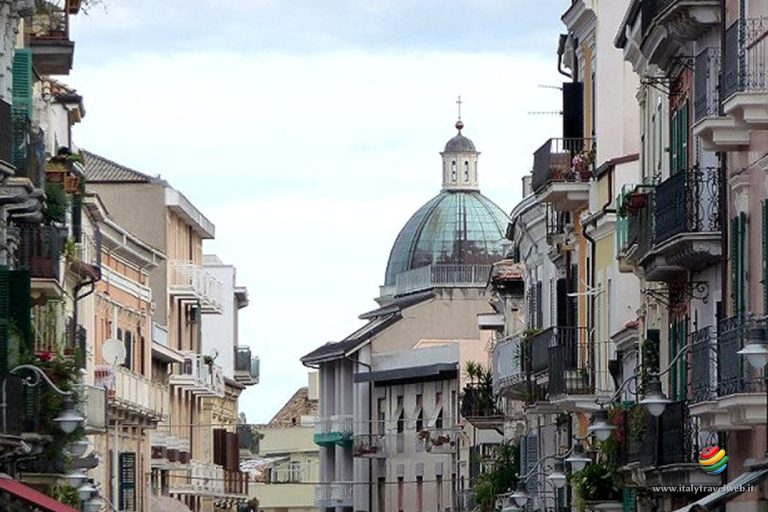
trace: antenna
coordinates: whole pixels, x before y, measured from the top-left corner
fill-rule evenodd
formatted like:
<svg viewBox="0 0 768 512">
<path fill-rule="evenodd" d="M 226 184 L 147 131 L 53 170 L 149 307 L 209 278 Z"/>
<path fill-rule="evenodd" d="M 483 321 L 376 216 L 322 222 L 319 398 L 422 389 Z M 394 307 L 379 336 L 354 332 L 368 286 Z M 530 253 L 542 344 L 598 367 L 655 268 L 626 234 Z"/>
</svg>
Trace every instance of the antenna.
<svg viewBox="0 0 768 512">
<path fill-rule="evenodd" d="M 556 115 L 560 116 L 564 113 L 561 111 L 528 111 L 527 114 L 530 115 L 549 115 L 553 116 Z"/>
<path fill-rule="evenodd" d="M 560 86 L 551 85 L 545 84 L 539 84 L 537 87 L 545 89 L 550 89 L 561 90 L 562 92 L 563 88 Z"/>
</svg>

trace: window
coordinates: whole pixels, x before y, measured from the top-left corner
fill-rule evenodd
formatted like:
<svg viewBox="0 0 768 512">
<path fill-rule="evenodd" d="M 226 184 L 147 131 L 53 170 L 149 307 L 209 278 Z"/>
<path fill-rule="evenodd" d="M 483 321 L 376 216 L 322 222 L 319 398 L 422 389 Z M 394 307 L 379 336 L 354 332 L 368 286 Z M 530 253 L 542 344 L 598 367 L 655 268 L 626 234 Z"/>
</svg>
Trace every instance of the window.
<svg viewBox="0 0 768 512">
<path fill-rule="evenodd" d="M 437 415 L 437 417 L 435 423 L 435 428 L 438 429 L 442 429 L 444 424 L 443 417 L 443 411 L 442 407 L 441 407 Z"/>
<path fill-rule="evenodd" d="M 470 162 L 466 161 L 464 163 L 464 180 L 465 182 L 469 182 L 469 163 Z"/>
<path fill-rule="evenodd" d="M 420 433 L 423 429 L 424 423 L 423 402 L 423 398 L 421 394 L 417 394 L 416 399 L 416 431 Z"/>
<path fill-rule="evenodd" d="M 385 435 L 386 410 L 386 403 L 385 399 L 381 398 L 378 401 L 378 406 L 377 413 L 378 413 L 377 420 L 377 430 L 376 430 L 379 435 Z"/>
<path fill-rule="evenodd" d="M 398 477 L 397 482 L 397 487 L 398 509 L 399 512 L 404 512 L 404 477 Z"/>
<path fill-rule="evenodd" d="M 397 433 L 404 433 L 405 421 L 403 402 L 403 397 L 398 395 L 397 400 Z"/>
<path fill-rule="evenodd" d="M 768 315 L 768 199 L 762 203 L 762 273 L 764 309 L 764 313 Z"/>
<path fill-rule="evenodd" d="M 123 366 L 128 369 L 133 370 L 133 356 L 134 352 L 133 347 L 133 336 L 132 332 L 126 330 L 123 334 L 123 342 L 125 347 L 126 353 L 125 359 L 122 365 Z M 118 339 L 120 336 L 120 329 L 118 329 Z"/>
<path fill-rule="evenodd" d="M 442 512 L 443 506 L 442 508 L 443 498 L 443 479 L 442 475 L 436 475 L 436 497 L 437 511 Z"/>
<path fill-rule="evenodd" d="M 455 182 L 457 179 L 457 168 L 456 161 L 452 161 L 451 176 L 451 181 Z"/>
<path fill-rule="evenodd" d="M 686 170 L 688 167 L 688 126 L 689 122 L 688 115 L 688 104 L 687 101 L 672 114 L 670 125 L 671 125 L 670 144 L 670 175 Z"/>
<path fill-rule="evenodd" d="M 417 502 L 416 506 L 417 512 L 423 512 L 423 476 L 416 476 L 417 494 Z"/>
<path fill-rule="evenodd" d="M 301 465 L 299 461 L 291 461 L 289 464 L 289 481 L 293 483 L 297 483 L 302 481 L 301 474 Z"/>
<path fill-rule="evenodd" d="M 747 250 L 747 236 L 746 213 L 741 213 L 731 220 L 731 267 L 732 272 L 731 293 L 733 312 L 734 315 L 742 315 L 746 312 L 748 267 Z"/>
<path fill-rule="evenodd" d="M 379 477 L 377 483 L 378 512 L 386 512 L 386 482 L 385 478 Z"/>
</svg>

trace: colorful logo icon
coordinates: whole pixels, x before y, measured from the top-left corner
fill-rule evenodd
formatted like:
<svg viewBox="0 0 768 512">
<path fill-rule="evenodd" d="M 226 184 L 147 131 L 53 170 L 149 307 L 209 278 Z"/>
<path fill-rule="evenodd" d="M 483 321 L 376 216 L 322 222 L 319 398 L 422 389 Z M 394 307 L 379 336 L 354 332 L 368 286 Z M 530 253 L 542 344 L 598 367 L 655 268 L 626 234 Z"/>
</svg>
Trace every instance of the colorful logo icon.
<svg viewBox="0 0 768 512">
<path fill-rule="evenodd" d="M 714 475 L 722 473 L 727 467 L 728 459 L 725 450 L 719 448 L 719 446 L 710 446 L 701 451 L 699 462 L 701 469 L 708 473 Z"/>
</svg>

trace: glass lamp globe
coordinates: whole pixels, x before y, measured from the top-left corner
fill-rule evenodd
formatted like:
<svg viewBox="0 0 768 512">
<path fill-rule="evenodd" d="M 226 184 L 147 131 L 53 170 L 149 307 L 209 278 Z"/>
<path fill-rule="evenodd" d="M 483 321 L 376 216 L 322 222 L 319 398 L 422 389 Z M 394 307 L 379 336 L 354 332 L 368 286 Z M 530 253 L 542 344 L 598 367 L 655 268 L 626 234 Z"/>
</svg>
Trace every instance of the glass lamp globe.
<svg viewBox="0 0 768 512">
<path fill-rule="evenodd" d="M 527 503 L 529 497 L 524 485 L 522 481 L 518 481 L 517 487 L 515 491 L 510 495 L 510 500 L 515 506 L 520 508 L 524 507 Z"/>
<path fill-rule="evenodd" d="M 85 501 L 90 499 L 93 493 L 97 492 L 97 490 L 91 483 L 87 481 L 77 489 L 79 496 L 82 501 Z"/>
<path fill-rule="evenodd" d="M 68 434 L 73 432 L 83 424 L 85 420 L 75 409 L 74 401 L 70 398 L 66 398 L 64 401 L 64 405 L 62 410 L 57 417 L 53 420 L 63 432 Z"/>
<path fill-rule="evenodd" d="M 610 436 L 612 432 L 617 428 L 608 421 L 608 414 L 606 410 L 602 408 L 595 412 L 592 424 L 588 428 L 588 434 L 594 434 L 599 441 L 606 441 Z"/>
<path fill-rule="evenodd" d="M 86 439 L 74 442 L 69 445 L 68 449 L 71 455 L 76 458 L 83 457 L 87 450 L 90 444 Z"/>
<path fill-rule="evenodd" d="M 562 488 L 565 485 L 567 478 L 564 471 L 564 465 L 562 461 L 559 460 L 555 462 L 553 470 L 546 478 L 558 489 Z"/>
<path fill-rule="evenodd" d="M 766 342 L 764 329 L 759 328 L 753 328 L 748 331 L 746 345 L 736 353 L 740 355 L 744 356 L 752 367 L 757 370 L 765 367 L 768 363 L 768 343 Z"/>
<path fill-rule="evenodd" d="M 585 455 L 582 445 L 578 443 L 574 445 L 571 455 L 565 459 L 565 462 L 569 463 L 573 471 L 576 472 L 580 471 L 586 467 L 591 461 L 591 459 Z"/>
<path fill-rule="evenodd" d="M 62 478 L 67 485 L 71 487 L 77 488 L 87 480 L 87 476 L 82 470 L 76 471 L 63 476 Z"/>
<path fill-rule="evenodd" d="M 663 392 L 661 388 L 661 383 L 657 378 L 648 383 L 648 390 L 642 400 L 640 400 L 639 404 L 645 406 L 648 411 L 652 416 L 657 417 L 661 416 L 669 403 L 672 403 Z"/>
</svg>

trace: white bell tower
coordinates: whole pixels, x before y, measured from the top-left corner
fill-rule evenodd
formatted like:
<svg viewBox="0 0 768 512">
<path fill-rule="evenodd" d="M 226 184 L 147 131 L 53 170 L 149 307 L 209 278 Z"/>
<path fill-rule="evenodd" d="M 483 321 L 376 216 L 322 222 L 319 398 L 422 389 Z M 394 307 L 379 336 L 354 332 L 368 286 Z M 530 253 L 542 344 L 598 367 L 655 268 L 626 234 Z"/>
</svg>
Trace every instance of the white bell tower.
<svg viewBox="0 0 768 512">
<path fill-rule="evenodd" d="M 441 154 L 443 163 L 442 174 L 443 178 L 442 183 L 443 190 L 479 190 L 477 165 L 479 154 L 476 150 L 473 142 L 462 135 L 463 123 L 461 119 L 461 96 L 457 101 L 459 108 L 459 118 L 455 125 L 459 133 L 447 142 L 444 150 Z"/>
</svg>

